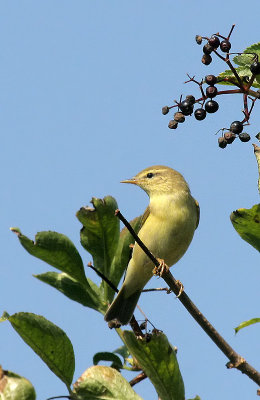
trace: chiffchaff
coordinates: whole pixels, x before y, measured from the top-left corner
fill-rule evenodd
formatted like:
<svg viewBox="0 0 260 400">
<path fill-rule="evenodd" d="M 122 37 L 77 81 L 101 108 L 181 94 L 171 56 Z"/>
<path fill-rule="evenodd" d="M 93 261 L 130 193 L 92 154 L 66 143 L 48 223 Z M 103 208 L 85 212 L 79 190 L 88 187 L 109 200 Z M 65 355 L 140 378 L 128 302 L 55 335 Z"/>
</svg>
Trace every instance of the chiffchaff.
<svg viewBox="0 0 260 400">
<path fill-rule="evenodd" d="M 162 259 L 169 267 L 175 264 L 184 254 L 188 248 L 199 222 L 199 207 L 198 203 L 191 195 L 189 187 L 182 175 L 178 172 L 166 166 L 153 166 L 143 170 L 131 179 L 121 181 L 124 183 L 129 183 L 137 185 L 143 189 L 148 195 L 150 199 L 150 203 L 143 216 L 142 226 L 138 234 L 140 238 L 155 257 Z M 126 276 L 121 289 L 109 308 L 105 315 L 105 320 L 109 322 L 113 320 L 117 323 L 124 325 L 128 323 L 132 316 L 143 288 L 153 275 L 154 265 L 138 244 L 135 243 L 132 255 L 127 268 Z"/>
</svg>

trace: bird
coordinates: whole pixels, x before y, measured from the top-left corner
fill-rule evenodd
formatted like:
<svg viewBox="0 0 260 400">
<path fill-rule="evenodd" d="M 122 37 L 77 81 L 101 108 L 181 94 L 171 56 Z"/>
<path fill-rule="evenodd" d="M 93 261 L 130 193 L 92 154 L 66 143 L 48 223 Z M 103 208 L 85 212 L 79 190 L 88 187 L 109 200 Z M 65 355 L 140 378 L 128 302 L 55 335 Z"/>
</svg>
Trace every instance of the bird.
<svg viewBox="0 0 260 400">
<path fill-rule="evenodd" d="M 159 260 L 163 261 L 169 267 L 177 263 L 187 250 L 192 240 L 195 231 L 199 224 L 200 212 L 199 204 L 192 196 L 188 185 L 183 176 L 179 172 L 169 167 L 160 165 L 156 165 L 144 169 L 132 178 L 121 181 L 123 183 L 130 183 L 138 186 L 146 192 L 150 200 L 149 204 L 142 217 L 141 229 L 139 231 L 138 236 L 154 256 Z M 123 325 L 127 325 L 131 319 L 140 296 L 143 289 L 153 275 L 154 264 L 136 242 L 133 247 L 132 256 L 128 264 L 124 281 L 120 290 L 105 314 L 104 318 L 109 324 Z"/>
</svg>

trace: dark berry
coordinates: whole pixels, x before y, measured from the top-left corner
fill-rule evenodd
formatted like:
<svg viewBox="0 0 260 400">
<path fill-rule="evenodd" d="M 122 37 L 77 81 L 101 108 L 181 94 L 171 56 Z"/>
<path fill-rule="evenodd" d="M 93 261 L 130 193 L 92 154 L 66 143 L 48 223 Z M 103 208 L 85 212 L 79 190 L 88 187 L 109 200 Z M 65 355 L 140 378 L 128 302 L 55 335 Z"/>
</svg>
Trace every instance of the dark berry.
<svg viewBox="0 0 260 400">
<path fill-rule="evenodd" d="M 257 141 L 260 141 L 260 132 L 259 131 L 255 137 L 259 140 Z"/>
<path fill-rule="evenodd" d="M 183 113 L 179 112 L 176 112 L 174 115 L 174 119 L 176 122 L 183 123 L 185 121 L 185 117 Z"/>
<path fill-rule="evenodd" d="M 196 109 L 194 113 L 195 118 L 198 120 L 204 120 L 206 117 L 206 111 L 202 108 L 198 108 L 200 109 Z"/>
<path fill-rule="evenodd" d="M 220 43 L 220 41 L 218 37 L 213 35 L 209 40 L 208 42 L 210 46 L 211 46 L 215 49 L 217 49 L 219 47 Z"/>
<path fill-rule="evenodd" d="M 255 61 L 255 62 L 251 64 L 250 69 L 250 71 L 253 72 L 251 73 L 256 75 L 260 74 L 260 62 Z"/>
<path fill-rule="evenodd" d="M 162 114 L 165 115 L 169 112 L 169 107 L 168 106 L 164 106 L 163 108 L 162 106 Z"/>
<path fill-rule="evenodd" d="M 209 65 L 212 61 L 212 57 L 209 55 L 203 54 L 205 55 L 203 55 L 201 60 L 204 65 Z"/>
<path fill-rule="evenodd" d="M 207 97 L 212 98 L 213 98 L 217 95 L 218 91 L 216 87 L 214 86 L 208 86 L 206 89 L 206 93 Z"/>
<path fill-rule="evenodd" d="M 217 102 L 213 100 L 208 100 L 205 104 L 205 110 L 209 113 L 214 113 L 218 110 L 219 106 Z"/>
<path fill-rule="evenodd" d="M 228 144 L 230 144 L 235 140 L 236 136 L 234 133 L 230 132 L 226 132 L 224 135 L 224 137 Z"/>
<path fill-rule="evenodd" d="M 186 99 L 192 106 L 194 104 L 196 99 L 195 98 L 193 95 L 188 95 L 187 94 Z"/>
<path fill-rule="evenodd" d="M 219 139 L 218 137 L 218 143 L 220 148 L 224 149 L 227 145 L 227 142 L 225 138 L 224 137 L 220 137 Z"/>
<path fill-rule="evenodd" d="M 208 55 L 215 49 L 208 43 L 206 43 L 203 47 L 203 53 L 207 55 Z"/>
<path fill-rule="evenodd" d="M 178 125 L 178 122 L 174 120 L 170 120 L 168 126 L 170 129 L 176 129 Z"/>
<path fill-rule="evenodd" d="M 242 122 L 238 121 L 233 121 L 230 126 L 230 131 L 236 134 L 238 134 L 242 132 L 243 130 L 243 126 Z"/>
<path fill-rule="evenodd" d="M 185 116 L 190 115 L 192 114 L 193 110 L 193 105 L 187 100 L 182 101 L 179 105 L 179 107 L 182 112 Z"/>
<path fill-rule="evenodd" d="M 195 39 L 197 43 L 197 44 L 201 45 L 202 41 L 202 37 L 200 35 L 196 35 L 195 38 Z"/>
<path fill-rule="evenodd" d="M 231 44 L 229 40 L 223 40 L 220 44 L 220 48 L 223 52 L 228 53 L 231 48 Z"/>
<path fill-rule="evenodd" d="M 205 82 L 209 85 L 213 85 L 217 83 L 217 77 L 213 75 L 207 75 L 205 78 Z"/>
<path fill-rule="evenodd" d="M 239 139 L 243 142 L 247 142 L 251 139 L 250 135 L 245 132 L 239 134 Z"/>
</svg>

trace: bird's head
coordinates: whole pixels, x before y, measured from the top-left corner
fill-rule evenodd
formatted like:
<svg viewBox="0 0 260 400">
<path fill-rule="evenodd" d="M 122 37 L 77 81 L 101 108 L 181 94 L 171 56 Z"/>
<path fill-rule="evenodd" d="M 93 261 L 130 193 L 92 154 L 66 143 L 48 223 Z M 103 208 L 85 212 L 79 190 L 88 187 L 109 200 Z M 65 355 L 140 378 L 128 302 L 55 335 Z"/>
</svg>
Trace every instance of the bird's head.
<svg viewBox="0 0 260 400">
<path fill-rule="evenodd" d="M 181 174 L 173 169 L 165 166 L 152 166 L 145 169 L 140 172 L 132 178 L 121 181 L 123 183 L 129 183 L 137 185 L 143 189 L 149 196 L 153 195 L 168 194 L 173 193 L 177 191 L 189 191 L 188 185 Z"/>
</svg>

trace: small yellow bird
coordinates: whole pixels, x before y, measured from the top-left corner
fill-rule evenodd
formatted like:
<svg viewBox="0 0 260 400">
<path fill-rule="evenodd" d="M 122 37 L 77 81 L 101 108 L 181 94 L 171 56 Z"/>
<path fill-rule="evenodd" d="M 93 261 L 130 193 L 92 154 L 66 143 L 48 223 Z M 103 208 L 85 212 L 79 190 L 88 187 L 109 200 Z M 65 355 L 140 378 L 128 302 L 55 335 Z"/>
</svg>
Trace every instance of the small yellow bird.
<svg viewBox="0 0 260 400">
<path fill-rule="evenodd" d="M 178 172 L 168 167 L 159 165 L 146 168 L 131 179 L 122 181 L 122 183 L 129 183 L 137 185 L 143 189 L 148 195 L 150 199 L 150 203 L 143 216 L 142 226 L 138 234 L 140 238 L 155 257 L 162 259 L 169 267 L 175 264 L 184 254 L 188 248 L 199 222 L 199 217 L 200 211 L 198 202 L 191 195 L 189 187 L 182 175 Z M 121 289 L 109 308 L 104 317 L 107 322 L 114 321 L 122 325 L 128 324 L 133 314 L 143 288 L 153 275 L 154 264 L 152 262 L 140 247 L 135 243 L 132 255 L 127 268 L 126 276 Z"/>
</svg>

